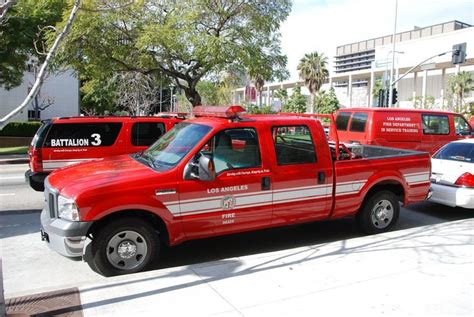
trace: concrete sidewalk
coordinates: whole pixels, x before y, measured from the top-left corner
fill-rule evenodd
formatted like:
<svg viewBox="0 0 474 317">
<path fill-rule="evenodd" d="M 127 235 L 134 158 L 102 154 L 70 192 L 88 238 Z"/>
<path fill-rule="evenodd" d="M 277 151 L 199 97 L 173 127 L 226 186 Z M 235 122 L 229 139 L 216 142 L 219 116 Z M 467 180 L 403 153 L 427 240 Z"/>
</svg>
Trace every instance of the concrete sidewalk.
<svg viewBox="0 0 474 317">
<path fill-rule="evenodd" d="M 100 282 L 87 283 L 51 294 L 40 294 L 33 299 L 21 298 L 7 295 L 7 313 L 21 313 L 21 307 L 36 305 L 41 308 L 43 298 L 58 303 L 43 311 L 46 315 L 65 314 L 92 316 L 160 315 L 167 316 L 334 316 L 378 316 L 383 315 L 410 316 L 473 316 L 474 308 L 474 241 L 473 237 L 474 219 L 459 221 L 395 231 L 379 235 L 362 237 L 268 253 L 226 259 L 218 261 L 104 279 Z M 67 295 L 71 300 L 60 300 Z"/>
</svg>

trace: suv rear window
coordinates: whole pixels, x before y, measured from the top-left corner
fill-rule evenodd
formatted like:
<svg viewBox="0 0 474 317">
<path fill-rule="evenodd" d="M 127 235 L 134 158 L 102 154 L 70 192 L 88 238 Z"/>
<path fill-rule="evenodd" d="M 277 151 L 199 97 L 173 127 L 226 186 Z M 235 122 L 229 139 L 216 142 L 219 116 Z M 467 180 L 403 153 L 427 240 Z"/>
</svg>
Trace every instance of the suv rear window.
<svg viewBox="0 0 474 317">
<path fill-rule="evenodd" d="M 165 127 L 163 123 L 159 122 L 138 122 L 133 125 L 132 130 L 131 143 L 135 146 L 149 146 L 159 139 L 165 132 Z"/>
<path fill-rule="evenodd" d="M 364 132 L 367 120 L 367 113 L 363 112 L 357 112 L 353 114 L 350 127 L 350 131 L 357 132 Z"/>
<path fill-rule="evenodd" d="M 349 121 L 350 115 L 351 117 L 351 112 L 340 112 L 337 117 L 336 120 L 336 126 L 337 130 L 347 130 L 347 126 Z"/>
<path fill-rule="evenodd" d="M 114 144 L 121 129 L 123 123 L 109 122 L 105 122 L 103 123 L 75 123 L 67 124 L 69 123 L 53 124 L 47 136 L 44 146 L 47 147 L 83 147 L 106 146 L 110 146 Z"/>
<path fill-rule="evenodd" d="M 42 145 L 44 141 L 45 137 L 48 132 L 50 127 L 51 127 L 51 121 L 46 119 L 37 131 L 33 139 L 32 138 L 31 146 L 34 148 L 40 148 Z"/>
</svg>

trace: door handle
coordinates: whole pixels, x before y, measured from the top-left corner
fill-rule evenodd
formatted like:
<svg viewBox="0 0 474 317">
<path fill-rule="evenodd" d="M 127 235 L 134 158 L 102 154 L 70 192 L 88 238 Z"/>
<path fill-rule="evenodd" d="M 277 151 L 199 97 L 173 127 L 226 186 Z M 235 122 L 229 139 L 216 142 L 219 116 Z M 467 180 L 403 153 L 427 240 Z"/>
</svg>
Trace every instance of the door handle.
<svg viewBox="0 0 474 317">
<path fill-rule="evenodd" d="M 323 184 L 325 183 L 326 175 L 325 177 L 325 172 L 321 171 L 319 172 L 318 172 L 317 176 L 318 184 Z"/>
<path fill-rule="evenodd" d="M 271 184 L 270 177 L 263 177 L 261 180 L 261 189 L 264 190 L 270 190 Z"/>
</svg>

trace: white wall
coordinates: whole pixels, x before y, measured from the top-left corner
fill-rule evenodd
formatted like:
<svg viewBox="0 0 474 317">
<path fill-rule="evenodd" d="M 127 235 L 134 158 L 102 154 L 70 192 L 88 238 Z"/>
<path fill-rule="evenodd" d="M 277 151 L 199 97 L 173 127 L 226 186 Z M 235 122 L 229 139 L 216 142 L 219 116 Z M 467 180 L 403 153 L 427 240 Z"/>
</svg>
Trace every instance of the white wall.
<svg viewBox="0 0 474 317">
<path fill-rule="evenodd" d="M 50 75 L 43 84 L 39 98 L 40 103 L 49 98 L 53 101 L 53 104 L 43 111 L 41 111 L 41 119 L 48 119 L 53 117 L 70 116 L 75 116 L 79 115 L 79 80 L 75 77 L 71 71 L 66 71 L 55 75 Z M 0 87 L 0 117 L 4 116 L 19 105 L 27 95 L 28 91 L 28 87 L 32 86 L 34 81 L 34 77 L 32 73 L 25 73 L 22 84 L 14 89 L 8 91 Z M 28 121 L 28 111 L 25 109 L 14 117 L 12 121 Z M 31 104 L 27 109 L 34 110 Z"/>
</svg>

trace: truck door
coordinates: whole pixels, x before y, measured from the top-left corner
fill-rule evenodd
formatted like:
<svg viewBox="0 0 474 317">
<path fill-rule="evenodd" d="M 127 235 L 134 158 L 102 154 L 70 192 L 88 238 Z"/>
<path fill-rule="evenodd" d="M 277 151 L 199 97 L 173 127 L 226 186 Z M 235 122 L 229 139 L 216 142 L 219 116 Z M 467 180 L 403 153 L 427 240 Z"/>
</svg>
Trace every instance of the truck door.
<svg viewBox="0 0 474 317">
<path fill-rule="evenodd" d="M 200 237 L 213 234 L 236 232 L 249 229 L 256 228 L 270 224 L 272 212 L 272 196 L 270 184 L 270 171 L 262 157 L 257 130 L 250 127 L 226 129 L 216 133 L 199 152 L 213 157 L 217 177 L 212 181 L 204 181 L 196 179 L 183 180 L 180 185 L 180 213 L 184 230 L 187 237 Z"/>
<path fill-rule="evenodd" d="M 272 173 L 273 193 L 273 223 L 285 223 L 298 222 L 325 217 L 329 214 L 332 200 L 332 162 L 325 141 L 326 151 L 317 153 L 315 145 L 323 142 L 314 142 L 316 138 L 325 138 L 317 133 L 312 133 L 307 125 L 288 125 L 286 126 L 276 126 L 272 128 L 272 133 L 275 158 L 275 166 Z"/>
</svg>

